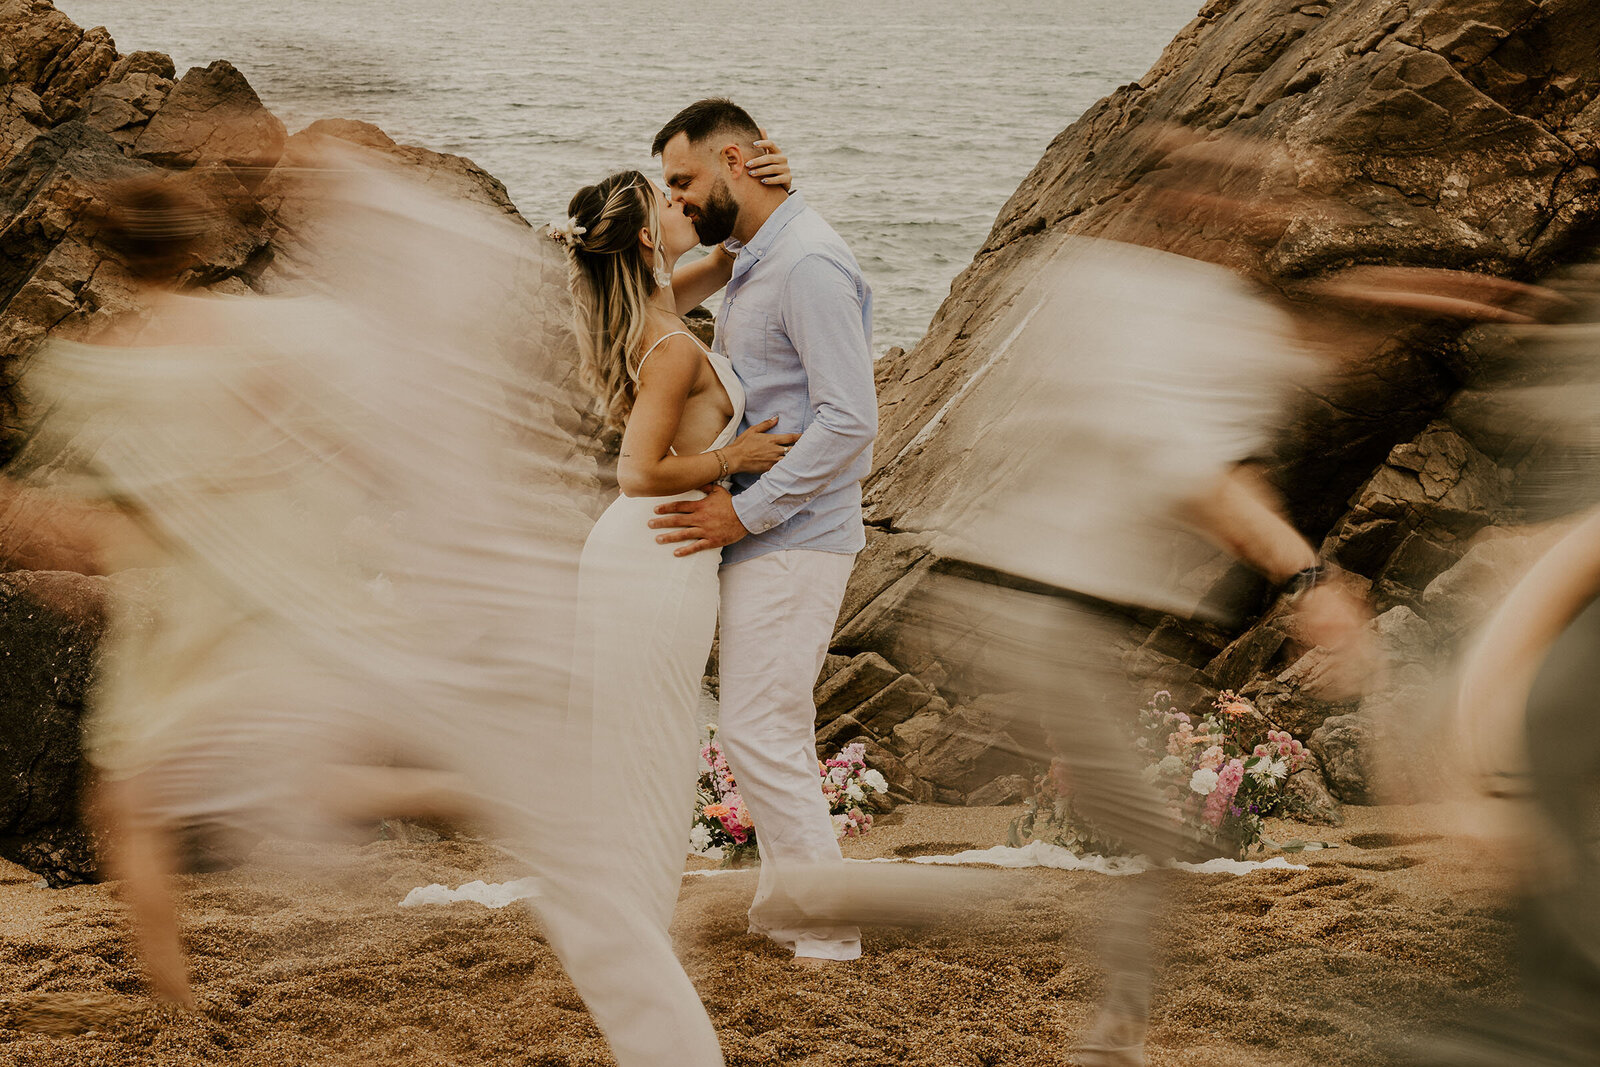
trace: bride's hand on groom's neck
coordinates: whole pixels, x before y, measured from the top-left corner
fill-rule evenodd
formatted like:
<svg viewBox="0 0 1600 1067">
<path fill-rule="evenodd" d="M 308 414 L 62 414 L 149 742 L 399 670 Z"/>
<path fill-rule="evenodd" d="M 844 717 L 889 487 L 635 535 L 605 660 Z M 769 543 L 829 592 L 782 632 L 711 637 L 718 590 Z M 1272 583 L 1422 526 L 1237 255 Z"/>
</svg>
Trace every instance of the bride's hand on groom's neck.
<svg viewBox="0 0 1600 1067">
<path fill-rule="evenodd" d="M 792 176 L 787 157 L 775 141 L 771 140 L 763 127 L 760 139 L 753 142 L 753 147 L 766 153 L 749 159 L 744 166 L 747 174 L 767 185 L 779 187 L 787 191 L 792 190 Z"/>
</svg>

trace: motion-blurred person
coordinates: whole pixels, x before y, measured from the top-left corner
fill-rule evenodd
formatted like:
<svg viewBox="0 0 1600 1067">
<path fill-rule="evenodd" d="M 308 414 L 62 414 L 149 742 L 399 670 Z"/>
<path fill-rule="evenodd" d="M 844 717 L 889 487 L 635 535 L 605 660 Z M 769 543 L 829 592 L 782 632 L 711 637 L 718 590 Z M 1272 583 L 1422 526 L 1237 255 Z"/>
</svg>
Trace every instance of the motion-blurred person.
<svg viewBox="0 0 1600 1067">
<path fill-rule="evenodd" d="M 1166 800 L 1143 777 L 1127 725 L 1139 681 L 1123 674 L 1121 643 L 1139 608 L 1205 617 L 1200 593 L 1181 583 L 1211 542 L 1261 572 L 1288 596 L 1309 640 L 1357 656 L 1368 613 L 1318 565 L 1316 552 L 1284 516 L 1264 482 L 1242 463 L 1265 448 L 1285 387 L 1309 372 L 1286 318 L 1225 269 L 1151 249 L 1095 239 L 1076 239 L 1030 281 L 992 332 L 1005 346 L 986 372 L 984 395 L 1005 398 L 1004 408 L 985 408 L 969 453 L 929 497 L 950 500 L 920 524 L 938 535 L 933 548 L 942 558 L 979 566 L 991 576 L 977 579 L 955 567 L 937 577 L 912 611 L 913 624 L 934 635 L 938 659 L 977 691 L 1008 693 L 1021 737 L 1041 729 L 1049 747 L 1027 754 L 1043 763 L 1058 757 L 1071 781 L 1074 811 L 1101 834 L 1159 862 L 1195 857 L 1196 844 L 1183 839 Z M 1086 1067 L 1142 1063 L 1153 975 L 1149 930 L 1170 877 L 1157 873 L 1135 878 L 1108 919 L 1102 959 L 1108 976 L 1098 1017 L 1073 1054 Z M 951 411 L 942 432 L 962 434 L 969 428 L 963 412 Z"/>
<path fill-rule="evenodd" d="M 1436 1067 L 1483 1067 L 1512 1063 L 1534 1067 L 1568 1067 L 1595 1063 L 1600 1052 L 1600 731 L 1594 719 L 1593 694 L 1600 681 L 1600 602 L 1600 512 L 1591 512 L 1529 568 L 1478 635 L 1463 659 L 1455 711 L 1462 778 L 1454 800 L 1465 826 L 1513 860 L 1520 880 L 1514 891 L 1521 1004 L 1510 1010 L 1475 1009 L 1453 1032 L 1400 1040 L 1399 1062 Z"/>
<path fill-rule="evenodd" d="M 935 553 L 945 561 L 909 614 L 933 647 L 932 656 L 973 691 L 1010 693 L 1021 738 L 1039 728 L 1049 745 L 1027 755 L 1064 764 L 1075 812 L 1105 836 L 1161 862 L 1192 852 L 1165 800 L 1142 778 L 1126 724 L 1142 680 L 1124 674 L 1120 652 L 1136 611 L 1215 619 L 1218 610 L 1188 576 L 1204 573 L 1205 543 L 1256 570 L 1280 592 L 1276 606 L 1304 645 L 1324 649 L 1326 683 L 1355 694 L 1381 670 L 1369 628 L 1371 609 L 1295 527 L 1256 464 L 1285 423 L 1289 398 L 1325 373 L 1312 352 L 1340 354 L 1350 343 L 1356 318 L 1308 317 L 1265 286 L 1264 250 L 1308 201 L 1301 195 L 1265 196 L 1271 152 L 1265 147 L 1185 133 L 1158 147 L 1160 162 L 1096 236 L 1071 236 L 1059 244 L 976 343 L 989 345 L 978 371 L 937 421 L 953 462 L 927 472 L 920 505 L 897 517 L 899 528 L 933 532 Z M 1153 971 L 1148 932 L 1161 892 L 1158 877 L 1139 880 L 1109 917 L 1101 1009 L 1073 1059 L 1082 1066 L 1142 1063 Z M 1472 277 L 1377 269 L 1323 291 L 1424 315 L 1492 319 L 1517 290 Z M 917 463 L 918 436 L 894 462 Z"/>
<path fill-rule="evenodd" d="M 381 815 L 432 813 L 475 820 L 539 877 L 542 927 L 622 1064 L 722 1063 L 706 1013 L 665 938 L 634 938 L 642 902 L 605 892 L 615 866 L 598 863 L 592 824 L 572 815 L 569 800 L 591 786 L 593 734 L 570 698 L 580 513 L 566 498 L 574 441 L 554 427 L 550 404 L 588 405 L 548 387 L 567 375 L 546 353 L 506 350 L 518 277 L 539 278 L 549 248 L 521 223 L 448 201 L 344 151 L 330 151 L 293 192 L 317 223 L 300 237 L 297 297 L 216 298 L 171 291 L 211 224 L 207 205 L 171 176 L 114 187 L 102 229 L 137 274 L 144 318 L 136 334 L 93 345 L 54 341 L 36 356 L 25 387 L 40 416 L 20 467 L 44 484 L 95 502 L 73 550 L 97 569 L 148 567 L 154 581 L 112 627 L 86 744 L 114 847 L 109 863 L 133 909 L 141 956 L 158 997 L 193 1006 L 167 875 L 177 869 L 180 836 L 197 825 L 220 835 L 327 833 Z M 14 495 L 23 513 L 60 515 L 32 488 Z"/>
<path fill-rule="evenodd" d="M 1538 442 L 1520 472 L 1519 503 L 1537 518 L 1558 517 L 1529 529 L 1546 547 L 1523 570 L 1458 656 L 1443 723 L 1428 719 L 1442 755 L 1434 790 L 1455 817 L 1461 834 L 1486 847 L 1511 877 L 1521 1003 L 1509 1009 L 1470 1007 L 1447 1033 L 1401 1035 L 1395 1042 L 1397 1061 L 1419 1067 L 1485 1067 L 1502 1064 L 1561 1067 L 1600 1062 L 1600 730 L 1593 713 L 1593 694 L 1600 681 L 1600 511 L 1593 508 L 1600 451 L 1600 379 L 1594 369 L 1600 339 L 1600 275 L 1593 264 L 1552 278 L 1539 296 L 1547 323 L 1504 332 L 1501 379 L 1488 383 L 1479 417 L 1498 431 Z"/>
</svg>

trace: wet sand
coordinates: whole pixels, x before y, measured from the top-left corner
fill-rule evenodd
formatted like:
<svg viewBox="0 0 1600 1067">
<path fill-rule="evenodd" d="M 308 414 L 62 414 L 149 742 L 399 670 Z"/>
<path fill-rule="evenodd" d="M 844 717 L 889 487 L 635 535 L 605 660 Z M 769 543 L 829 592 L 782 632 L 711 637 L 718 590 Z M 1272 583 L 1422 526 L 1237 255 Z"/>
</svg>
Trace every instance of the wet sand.
<svg viewBox="0 0 1600 1067">
<path fill-rule="evenodd" d="M 239 869 L 181 879 L 184 927 L 204 1011 L 192 1015 L 157 1008 L 144 996 L 112 886 L 40 889 L 33 874 L 0 862 L 0 1064 L 33 1067 L 240 1065 L 609 1065 L 603 1043 L 528 912 L 515 905 L 496 912 L 472 903 L 401 910 L 397 902 L 415 885 L 505 879 L 520 874 L 485 843 L 460 840 L 313 848 L 268 841 Z M 1503 877 L 1478 851 L 1442 833 L 1450 823 L 1439 808 L 1350 808 L 1344 828 L 1273 825 L 1270 835 L 1342 842 L 1340 849 L 1291 857 L 1303 870 L 1181 877 L 1188 896 L 1161 924 L 1167 964 L 1158 987 L 1149 1051 L 1151 1065 L 1361 1065 L 1387 1062 L 1380 1043 L 1391 1030 L 1423 1030 L 1464 1007 L 1506 1003 L 1514 993 Z M 721 1035 L 730 1065 L 1063 1066 L 1100 989 L 1092 950 L 1098 923 L 1123 880 L 1090 873 L 1019 869 L 1003 873 L 1011 894 L 920 929 L 867 928 L 863 961 L 818 972 L 798 969 L 774 946 L 744 932 L 751 876 L 685 878 L 673 927 L 679 951 Z M 909 806 L 846 849 L 860 858 L 947 853 L 999 844 L 1014 810 Z"/>
</svg>

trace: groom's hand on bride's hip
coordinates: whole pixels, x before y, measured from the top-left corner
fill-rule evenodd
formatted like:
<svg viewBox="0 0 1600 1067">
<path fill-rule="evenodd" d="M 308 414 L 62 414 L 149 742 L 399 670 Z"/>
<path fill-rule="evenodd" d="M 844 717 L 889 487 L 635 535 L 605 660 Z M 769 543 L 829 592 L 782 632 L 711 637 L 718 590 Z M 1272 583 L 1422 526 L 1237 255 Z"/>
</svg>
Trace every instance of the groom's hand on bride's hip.
<svg viewBox="0 0 1600 1067">
<path fill-rule="evenodd" d="M 674 551 L 674 556 L 686 556 L 706 549 L 723 547 L 744 538 L 749 532 L 742 524 L 733 507 L 731 494 L 721 486 L 711 485 L 702 488 L 708 494 L 700 500 L 682 500 L 659 505 L 655 509 L 657 517 L 648 521 L 649 528 L 667 531 L 655 537 L 660 544 L 685 543 Z"/>
</svg>

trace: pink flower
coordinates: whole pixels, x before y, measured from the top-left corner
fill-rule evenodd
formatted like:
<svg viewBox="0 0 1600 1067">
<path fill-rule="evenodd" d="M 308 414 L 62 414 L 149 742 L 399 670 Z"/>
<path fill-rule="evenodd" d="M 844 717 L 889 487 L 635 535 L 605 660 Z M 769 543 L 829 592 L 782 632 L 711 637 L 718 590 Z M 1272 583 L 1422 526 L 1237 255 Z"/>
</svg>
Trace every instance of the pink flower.
<svg viewBox="0 0 1600 1067">
<path fill-rule="evenodd" d="M 1218 783 L 1206 800 L 1202 817 L 1206 823 L 1214 829 L 1220 827 L 1228 811 L 1229 806 L 1243 780 L 1244 773 L 1242 760 L 1236 758 L 1226 762 L 1218 772 Z"/>
<path fill-rule="evenodd" d="M 1202 753 L 1198 766 L 1210 770 L 1219 770 L 1224 763 L 1225 755 L 1220 745 L 1213 745 Z"/>
</svg>

